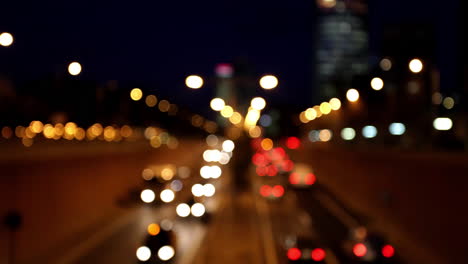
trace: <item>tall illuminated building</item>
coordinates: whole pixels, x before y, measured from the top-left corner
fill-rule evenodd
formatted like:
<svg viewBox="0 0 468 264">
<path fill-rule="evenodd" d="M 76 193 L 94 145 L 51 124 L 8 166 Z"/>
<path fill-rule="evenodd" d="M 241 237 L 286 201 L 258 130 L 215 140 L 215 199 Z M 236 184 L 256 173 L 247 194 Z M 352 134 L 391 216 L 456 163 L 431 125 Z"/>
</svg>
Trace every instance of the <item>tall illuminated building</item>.
<svg viewBox="0 0 468 264">
<path fill-rule="evenodd" d="M 326 100 L 330 98 L 343 95 L 347 89 L 351 88 L 353 77 L 361 75 L 365 75 L 368 71 L 368 44 L 367 15 L 368 9 L 366 0 L 316 0 L 317 8 L 316 48 L 315 57 L 316 64 L 315 69 L 316 74 L 315 78 L 316 82 L 316 100 Z"/>
</svg>

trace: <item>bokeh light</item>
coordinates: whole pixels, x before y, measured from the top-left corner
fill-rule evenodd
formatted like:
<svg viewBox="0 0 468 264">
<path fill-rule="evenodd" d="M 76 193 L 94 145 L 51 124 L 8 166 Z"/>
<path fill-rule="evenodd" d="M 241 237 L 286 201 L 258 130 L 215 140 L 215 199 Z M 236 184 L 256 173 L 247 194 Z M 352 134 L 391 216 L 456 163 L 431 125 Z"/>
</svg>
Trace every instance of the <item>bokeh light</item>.
<svg viewBox="0 0 468 264">
<path fill-rule="evenodd" d="M 276 88 L 278 84 L 278 80 L 275 76 L 271 75 L 266 75 L 262 77 L 261 78 L 259 82 L 262 88 L 267 90 Z"/>
<path fill-rule="evenodd" d="M 14 40 L 14 39 L 11 33 L 5 32 L 4 32 L 0 34 L 0 45 L 6 47 L 11 46 Z"/>
<path fill-rule="evenodd" d="M 134 101 L 138 101 L 142 98 L 143 94 L 142 90 L 138 88 L 135 88 L 131 90 L 130 94 L 130 98 Z"/>
<path fill-rule="evenodd" d="M 330 105 L 332 110 L 339 110 L 341 107 L 341 101 L 337 98 L 333 98 L 331 99 L 330 99 L 329 103 Z"/>
<path fill-rule="evenodd" d="M 391 70 L 392 66 L 392 63 L 390 59 L 386 58 L 385 58 L 381 60 L 379 66 L 380 64 L 380 66 L 383 71 L 387 71 Z"/>
<path fill-rule="evenodd" d="M 189 205 L 185 203 L 181 203 L 176 207 L 176 211 L 177 215 L 181 217 L 185 217 L 189 216 L 191 212 L 190 207 Z"/>
<path fill-rule="evenodd" d="M 266 100 L 261 97 L 256 97 L 251 100 L 251 107 L 256 110 L 262 110 L 264 109 L 266 105 Z"/>
<path fill-rule="evenodd" d="M 202 87 L 203 85 L 203 80 L 200 76 L 196 75 L 191 75 L 187 77 L 185 81 L 186 86 L 192 89 L 198 89 Z"/>
<path fill-rule="evenodd" d="M 82 70 L 82 67 L 80 63 L 76 62 L 71 62 L 68 67 L 68 70 L 69 74 L 75 76 L 80 74 Z"/>
<path fill-rule="evenodd" d="M 384 87 L 384 83 L 382 79 L 378 77 L 376 77 L 371 80 L 371 85 L 372 89 L 377 90 L 375 91 L 379 91 Z"/>
<path fill-rule="evenodd" d="M 213 98 L 210 102 L 210 107 L 215 111 L 221 111 L 225 106 L 225 101 L 223 99 L 219 98 Z"/>
<path fill-rule="evenodd" d="M 175 254 L 175 252 L 174 248 L 168 245 L 167 245 L 165 246 L 164 246 L 159 249 L 157 254 L 158 254 L 159 259 L 163 260 L 164 261 L 170 260 Z"/>
<path fill-rule="evenodd" d="M 373 138 L 377 136 L 377 128 L 374 126 L 368 125 L 370 126 L 365 126 L 362 130 L 362 135 L 366 138 Z"/>
<path fill-rule="evenodd" d="M 160 194 L 160 198 L 163 202 L 168 203 L 173 201 L 175 197 L 175 195 L 173 191 L 169 189 L 164 189 Z"/>
<path fill-rule="evenodd" d="M 348 100 L 348 101 L 352 102 L 356 102 L 359 98 L 359 92 L 355 89 L 352 88 L 347 91 L 346 96 Z"/>
<path fill-rule="evenodd" d="M 157 97 L 153 95 L 148 95 L 145 100 L 145 102 L 148 107 L 152 107 L 156 106 L 157 102 Z"/>
<path fill-rule="evenodd" d="M 452 120 L 450 118 L 444 117 L 438 117 L 440 118 L 436 118 L 433 122 L 433 127 L 437 130 L 444 131 L 449 130 L 452 128 L 453 124 Z"/>
<path fill-rule="evenodd" d="M 138 260 L 143 261 L 143 262 L 149 260 L 151 257 L 151 251 L 148 247 L 144 246 L 140 247 L 139 247 L 136 252 L 136 257 L 137 255 Z"/>
<path fill-rule="evenodd" d="M 146 189 L 142 191 L 140 195 L 141 200 L 146 203 L 150 203 L 154 201 L 155 199 L 155 195 L 154 191 L 153 191 L 149 189 Z"/>
<path fill-rule="evenodd" d="M 410 61 L 409 66 L 410 71 L 414 73 L 418 73 L 422 71 L 423 69 L 423 64 L 421 60 L 415 58 Z"/>
<path fill-rule="evenodd" d="M 349 127 L 347 128 L 343 128 L 341 132 L 341 137 L 345 140 L 350 141 L 348 140 L 353 140 L 355 137 L 356 133 L 354 129 Z"/>
<path fill-rule="evenodd" d="M 155 236 L 159 234 L 160 232 L 160 227 L 159 225 L 155 223 L 152 223 L 148 225 L 147 230 L 148 234 L 152 235 L 150 236 Z"/>
</svg>

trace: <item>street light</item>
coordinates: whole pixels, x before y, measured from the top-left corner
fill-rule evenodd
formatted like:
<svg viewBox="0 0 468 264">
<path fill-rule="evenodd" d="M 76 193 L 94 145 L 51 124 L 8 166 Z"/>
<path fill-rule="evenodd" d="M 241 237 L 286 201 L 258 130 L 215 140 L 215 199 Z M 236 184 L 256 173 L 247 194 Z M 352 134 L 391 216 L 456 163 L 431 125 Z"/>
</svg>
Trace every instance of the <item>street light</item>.
<svg viewBox="0 0 468 264">
<path fill-rule="evenodd" d="M 416 73 L 417 73 L 421 72 L 423 68 L 423 64 L 421 60 L 419 59 L 412 59 L 409 64 L 409 68 L 411 72 Z"/>
<path fill-rule="evenodd" d="M 221 111 L 225 106 L 225 101 L 223 99 L 219 98 L 213 98 L 210 103 L 210 107 L 215 111 Z"/>
<path fill-rule="evenodd" d="M 6 47 L 10 46 L 13 42 L 14 41 L 13 37 L 10 33 L 6 32 L 4 32 L 0 34 L 0 45 Z"/>
<path fill-rule="evenodd" d="M 272 75 L 266 75 L 262 77 L 261 78 L 259 82 L 261 87 L 264 89 L 268 90 L 276 88 L 278 84 L 278 78 Z"/>
<path fill-rule="evenodd" d="M 376 77 L 371 80 L 371 85 L 372 89 L 376 90 L 377 91 L 381 90 L 384 86 L 384 83 L 382 79 L 378 77 Z"/>
<path fill-rule="evenodd" d="M 192 89 L 198 89 L 202 87 L 203 85 L 203 80 L 200 76 L 196 75 L 191 75 L 187 77 L 185 81 L 186 86 Z"/>
<path fill-rule="evenodd" d="M 77 62 L 73 62 L 69 64 L 68 69 L 69 74 L 70 74 L 74 76 L 79 75 L 81 73 L 82 69 L 82 67 L 80 63 Z"/>
<path fill-rule="evenodd" d="M 346 96 L 348 100 L 348 101 L 352 102 L 356 102 L 359 98 L 359 93 L 356 89 L 352 88 L 347 91 Z"/>
<path fill-rule="evenodd" d="M 251 100 L 251 107 L 256 110 L 260 110 L 264 109 L 266 105 L 266 101 L 262 98 L 260 97 L 256 97 Z"/>
</svg>

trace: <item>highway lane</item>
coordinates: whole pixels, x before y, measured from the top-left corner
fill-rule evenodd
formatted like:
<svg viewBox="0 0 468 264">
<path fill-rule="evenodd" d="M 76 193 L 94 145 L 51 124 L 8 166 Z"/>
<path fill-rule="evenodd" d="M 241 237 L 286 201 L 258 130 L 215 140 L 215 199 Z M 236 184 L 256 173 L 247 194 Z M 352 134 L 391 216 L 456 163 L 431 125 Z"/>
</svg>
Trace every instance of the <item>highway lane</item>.
<svg viewBox="0 0 468 264">
<path fill-rule="evenodd" d="M 21 263 L 53 263 L 50 259 L 55 259 L 75 246 L 98 226 L 105 225 L 109 220 L 125 215 L 128 209 L 120 207 L 117 201 L 123 195 L 127 194 L 129 189 L 140 186 L 142 169 L 151 164 L 162 164 L 173 163 L 179 165 L 189 165 L 198 171 L 200 159 L 204 146 L 201 140 L 181 140 L 179 146 L 175 151 L 166 148 L 152 149 L 147 142 L 128 144 L 111 143 L 91 144 L 84 142 L 52 142 L 53 146 L 37 144 L 27 149 L 21 146 L 10 158 L 3 152 L 0 162 L 1 178 L 0 193 L 2 197 L 0 204 L 1 215 L 12 209 L 18 210 L 23 215 L 23 225 L 16 235 L 17 260 Z M 0 229 L 0 236 L 6 237 L 7 231 L 3 225 Z M 0 259 L 4 257 L 6 247 L 0 247 Z"/>
</svg>

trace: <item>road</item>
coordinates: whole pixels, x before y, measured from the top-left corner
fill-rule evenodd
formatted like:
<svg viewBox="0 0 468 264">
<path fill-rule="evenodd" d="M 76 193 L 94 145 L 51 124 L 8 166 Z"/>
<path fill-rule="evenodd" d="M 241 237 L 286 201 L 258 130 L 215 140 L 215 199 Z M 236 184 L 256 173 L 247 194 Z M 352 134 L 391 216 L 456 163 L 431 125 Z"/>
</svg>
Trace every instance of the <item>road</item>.
<svg viewBox="0 0 468 264">
<path fill-rule="evenodd" d="M 391 263 L 424 263 L 439 264 L 448 259 L 455 263 L 464 258 L 463 251 L 450 255 L 450 247 L 441 245 L 442 241 L 424 240 L 421 234 L 425 227 L 437 227 L 442 220 L 448 230 L 458 230 L 461 220 L 453 218 L 443 219 L 417 203 L 419 195 L 428 193 L 418 189 L 414 179 L 408 180 L 409 186 L 397 186 L 391 178 L 402 179 L 422 170 L 426 178 L 433 179 L 442 171 L 457 173 L 455 166 L 462 166 L 454 161 L 444 167 L 435 161 L 431 168 L 426 162 L 440 159 L 429 156 L 402 157 L 388 152 L 358 153 L 351 155 L 343 149 L 305 147 L 296 151 L 288 151 L 294 161 L 310 165 L 317 177 L 317 183 L 307 188 L 292 188 L 287 182 L 288 174 L 271 177 L 258 177 L 252 164 L 240 164 L 247 169 L 241 171 L 232 164 L 223 166 L 223 176 L 217 180 L 202 180 L 199 174 L 200 167 L 210 163 L 203 162 L 202 153 L 208 148 L 203 140 L 182 140 L 177 150 L 153 149 L 144 144 L 120 145 L 67 145 L 65 153 L 60 146 L 40 146 L 10 155 L 2 154 L 2 181 L 0 199 L 2 214 L 13 208 L 19 210 L 23 216 L 23 225 L 16 235 L 17 263 L 62 263 L 71 264 L 114 263 L 130 264 L 137 263 L 135 252 L 147 236 L 146 226 L 150 223 L 161 223 L 168 219 L 177 238 L 175 263 L 255 263 L 282 264 L 288 263 L 287 250 L 303 239 L 326 251 L 325 264 L 361 263 L 351 252 L 353 230 L 364 226 L 369 233 L 381 235 L 385 242 L 395 246 L 398 254 Z M 142 169 L 166 164 L 190 167 L 193 176 L 183 180 L 184 187 L 173 202 L 164 205 L 148 206 L 135 197 L 147 184 L 141 178 Z M 210 217 L 185 219 L 177 216 L 175 208 L 178 203 L 194 200 L 189 187 L 198 182 L 203 183 L 213 182 L 216 186 L 216 194 L 213 198 L 195 199 L 211 206 Z M 259 194 L 259 187 L 264 183 L 285 185 L 285 194 L 279 199 L 266 199 Z M 245 173 L 249 183 L 240 189 L 233 182 L 239 171 Z M 407 218 L 415 218 L 414 212 L 425 214 L 428 220 L 419 227 Z M 459 203 L 464 199 L 456 200 L 459 193 L 445 194 L 443 201 Z M 434 229 L 427 234 L 442 238 L 454 238 Z M 402 206 L 401 198 L 417 196 L 408 206 Z M 427 187 L 435 193 L 438 184 L 429 182 Z M 43 156 L 44 147 L 54 149 Z M 2 249 L 7 249 L 7 240 L 2 240 Z M 8 232 L 2 227 L 0 234 L 6 237 Z M 449 212 L 434 206 L 435 212 Z M 457 178 L 462 190 L 465 182 Z M 391 164 L 399 164 L 400 168 L 391 167 Z M 406 193 L 410 187 L 414 194 Z M 434 252 L 438 246 L 441 252 Z"/>
</svg>

